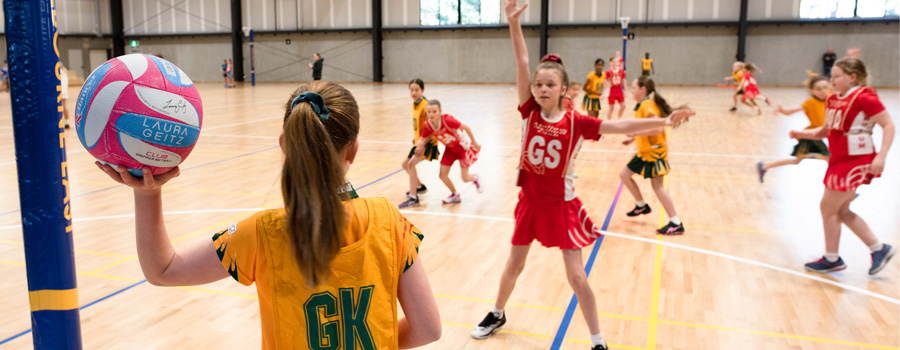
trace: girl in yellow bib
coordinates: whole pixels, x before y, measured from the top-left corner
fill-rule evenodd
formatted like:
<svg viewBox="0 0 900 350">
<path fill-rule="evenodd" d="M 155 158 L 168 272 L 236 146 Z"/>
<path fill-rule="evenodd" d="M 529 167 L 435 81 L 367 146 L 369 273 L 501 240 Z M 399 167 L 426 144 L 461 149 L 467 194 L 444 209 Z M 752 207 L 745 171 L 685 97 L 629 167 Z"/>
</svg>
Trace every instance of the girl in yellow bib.
<svg viewBox="0 0 900 350">
<path fill-rule="evenodd" d="M 777 110 L 784 115 L 791 115 L 800 111 L 804 111 L 810 123 L 806 130 L 818 128 L 824 125 L 825 117 L 825 101 L 830 95 L 830 86 L 826 77 L 822 76 L 810 77 L 808 84 L 809 91 L 811 96 L 800 107 L 790 108 L 786 109 L 779 105 Z M 756 163 L 760 183 L 764 182 L 764 176 L 768 170 L 775 167 L 799 164 L 802 160 L 807 158 L 814 159 L 821 159 L 827 162 L 830 158 L 830 153 L 826 144 L 821 140 L 800 139 L 791 154 L 795 158 L 784 159 L 765 163 L 761 162 Z"/>
<path fill-rule="evenodd" d="M 423 235 L 384 198 L 360 198 L 344 177 L 358 152 L 359 108 L 349 91 L 336 83 L 315 81 L 296 89 L 286 104 L 283 132 L 279 140 L 283 152 L 282 189 L 285 207 L 261 211 L 214 235 L 211 239 L 178 251 L 173 248 L 164 222 L 160 187 L 180 173 L 178 168 L 154 177 L 146 167 L 142 179 L 134 177 L 121 166 L 116 170 L 108 165 L 96 163 L 111 178 L 134 189 L 138 257 L 145 277 L 151 284 L 163 286 L 198 285 L 230 277 L 245 285 L 256 284 L 259 299 L 263 349 L 388 349 L 417 347 L 437 340 L 441 333 L 440 318 L 421 259 L 416 258 Z M 397 300 L 407 316 L 398 320 Z"/>
<path fill-rule="evenodd" d="M 680 235 L 684 233 L 684 227 L 676 213 L 673 201 L 664 186 L 663 177 L 668 174 L 669 168 L 667 157 L 668 149 L 665 128 L 661 127 L 630 135 L 624 144 L 636 143 L 637 153 L 620 173 L 620 177 L 625 186 L 634 197 L 636 202 L 635 208 L 628 212 L 626 216 L 633 217 L 650 213 L 651 209 L 644 200 L 637 184 L 632 178 L 635 173 L 646 179 L 650 179 L 652 187 L 659 200 L 670 217 L 669 223 L 656 231 L 660 235 Z M 635 118 L 666 118 L 673 110 L 661 95 L 655 92 L 655 84 L 649 76 L 643 76 L 633 81 L 632 88 L 633 98 L 639 102 L 635 109 Z"/>
</svg>

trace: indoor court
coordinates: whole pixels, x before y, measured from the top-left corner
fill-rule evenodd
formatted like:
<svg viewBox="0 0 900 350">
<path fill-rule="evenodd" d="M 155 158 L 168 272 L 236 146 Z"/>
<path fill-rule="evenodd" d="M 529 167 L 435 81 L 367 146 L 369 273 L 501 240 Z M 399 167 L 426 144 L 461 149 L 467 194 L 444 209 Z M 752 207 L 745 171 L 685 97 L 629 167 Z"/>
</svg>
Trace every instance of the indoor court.
<svg viewBox="0 0 900 350">
<path fill-rule="evenodd" d="M 788 117 L 763 104 L 761 116 L 746 106 L 730 113 L 734 88 L 716 87 L 729 72 L 737 42 L 738 14 L 706 19 L 708 27 L 684 25 L 703 16 L 680 19 L 659 14 L 688 4 L 697 9 L 715 3 L 716 11 L 740 11 L 740 0 L 640 0 L 645 16 L 631 15 L 636 38 L 628 41 L 627 64 L 638 68 L 644 51 L 653 54 L 658 92 L 673 106 L 688 105 L 698 113 L 686 123 L 668 131 L 670 173 L 664 180 L 687 230 L 683 236 L 662 236 L 654 231 L 669 221 L 648 182 L 635 177 L 653 213 L 632 218 L 624 215 L 635 203 L 617 175 L 636 153 L 622 135 L 605 135 L 597 142 L 585 142 L 574 166 L 576 192 L 604 237 L 582 250 L 597 303 L 603 337 L 612 349 L 900 349 L 900 259 L 894 259 L 877 275 L 869 276 L 870 251 L 844 226 L 840 253 L 848 269 L 824 275 L 804 271 L 803 264 L 823 254 L 823 226 L 819 206 L 827 163 L 816 159 L 770 170 L 760 184 L 756 162 L 787 158 L 796 142 L 787 135 L 810 124 L 801 112 Z M 221 5 L 227 11 L 226 1 L 172 1 L 173 32 L 143 32 L 134 16 L 156 16 L 156 0 L 125 0 L 125 37 L 142 40 L 135 53 L 149 46 L 192 76 L 202 97 L 204 121 L 198 143 L 181 167 L 181 175 L 162 188 L 167 229 L 176 248 L 205 239 L 262 209 L 283 207 L 280 178 L 283 156 L 278 141 L 290 92 L 310 78 L 307 63 L 316 49 L 326 58 L 324 80 L 334 80 L 351 90 L 360 107 L 360 150 L 347 176 L 362 197 L 385 197 L 394 204 L 402 202 L 410 183 L 401 166 L 411 147 L 409 79 L 420 77 L 426 82 L 425 97 L 441 100 L 442 111 L 471 127 L 483 149 L 470 171 L 479 174 L 484 193 L 461 181 L 457 163 L 449 173 L 461 196 L 460 204 L 441 204 L 450 191 L 441 183 L 437 161 L 418 164 L 419 177 L 430 188 L 418 207 L 399 210 L 425 235 L 419 252 L 441 313 L 442 337 L 421 349 L 589 349 L 591 338 L 580 309 L 574 307 L 559 249 L 532 244 L 527 263 L 505 310 L 510 321 L 489 339 L 475 340 L 469 333 L 493 305 L 510 244 L 519 189 L 516 185 L 523 135 L 517 103 L 513 55 L 501 6 L 501 29 L 404 31 L 396 28 L 416 21 L 419 0 L 408 0 L 409 12 L 385 4 L 384 82 L 372 82 L 371 34 L 321 30 L 298 23 L 278 34 L 275 26 L 256 38 L 255 87 L 250 84 L 248 61 L 242 70 L 249 76 L 235 88 L 224 88 L 217 68 L 222 58 L 231 57 L 230 28 L 208 30 L 226 34 L 191 37 L 182 34 L 198 30 L 175 26 L 175 15 Z M 230 278 L 197 287 L 156 287 L 146 282 L 135 253 L 133 192 L 100 172 L 71 127 L 65 131 L 82 340 L 84 349 L 256 349 L 261 343 L 259 305 L 255 286 L 244 287 Z M 821 71 L 821 53 L 831 44 L 841 59 L 846 47 L 860 47 L 878 95 L 896 126 L 900 121 L 900 29 L 896 15 L 880 21 L 793 25 L 789 6 L 768 0 L 745 0 L 758 13 L 746 43 L 748 61 L 760 62 L 759 89 L 777 104 L 798 105 L 809 97 L 805 70 Z M 0 349 L 34 349 L 25 264 L 10 94 L 0 94 L 0 275 Z M 613 0 L 547 0 L 530 2 L 530 23 L 540 24 L 540 4 L 552 4 L 549 52 L 562 55 L 572 80 L 581 84 L 595 57 L 609 58 L 622 49 L 619 28 L 564 27 L 566 16 L 574 23 L 613 22 L 613 14 L 598 16 Z M 850 208 L 863 217 L 882 243 L 900 246 L 900 148 L 895 141 L 881 178 L 860 189 Z M 329 3 L 360 3 L 338 17 L 360 27 L 370 10 L 361 0 L 297 0 L 324 8 Z M 104 39 L 62 35 L 68 22 L 60 20 L 61 48 L 96 47 Z M 243 0 L 245 20 L 289 3 L 303 23 L 296 1 L 269 1 L 263 10 Z M 524 29 L 533 67 L 539 62 L 539 33 L 535 26 Z M 705 41 L 724 46 L 691 61 L 691 53 L 671 51 L 684 44 L 698 51 Z M 71 83 L 67 108 L 72 114 L 81 85 Z M 421 62 L 398 57 L 434 45 Z M 72 4 L 108 6 L 109 1 L 59 1 L 74 11 Z M 624 119 L 633 118 L 634 98 L 626 91 Z M 80 56 L 75 82 L 93 69 Z M 783 25 L 774 26 L 778 8 L 787 6 Z M 298 62 L 291 72 L 277 70 L 293 58 Z M 880 149 L 882 128 L 874 128 L 875 146 Z M 580 5 L 588 12 L 584 21 L 574 17 Z M 600 44 L 576 45 L 597 34 Z M 628 83 L 639 76 L 639 68 L 628 69 Z M 605 121 L 608 106 L 604 95 L 600 115 Z M 244 60 L 250 61 L 248 41 L 244 36 Z M 791 39 L 804 41 L 803 47 L 791 47 Z M 145 1 L 143 12 L 128 12 Z M 659 23 L 678 20 L 670 29 Z"/>
</svg>

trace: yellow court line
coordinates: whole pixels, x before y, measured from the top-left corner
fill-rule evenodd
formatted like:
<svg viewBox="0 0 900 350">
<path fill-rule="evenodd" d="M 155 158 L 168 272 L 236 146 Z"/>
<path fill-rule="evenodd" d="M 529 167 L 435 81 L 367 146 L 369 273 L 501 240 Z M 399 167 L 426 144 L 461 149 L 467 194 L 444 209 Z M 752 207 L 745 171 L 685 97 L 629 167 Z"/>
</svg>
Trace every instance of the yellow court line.
<svg viewBox="0 0 900 350">
<path fill-rule="evenodd" d="M 263 194 L 259 193 L 239 192 L 212 190 L 200 189 L 183 187 L 169 186 L 163 187 L 167 190 L 171 190 L 193 192 L 234 195 L 250 196 L 263 197 L 281 197 L 281 195 Z M 110 183 L 106 181 L 79 180 L 77 183 L 83 183 L 103 185 L 109 185 Z"/>
<path fill-rule="evenodd" d="M 9 261 L 4 260 L 0 260 L 0 264 L 14 265 L 19 266 L 26 266 L 26 264 L 24 263 Z"/>
<path fill-rule="evenodd" d="M 803 235 L 799 233 L 795 233 L 779 231 L 764 230 L 752 229 L 739 228 L 719 227 L 699 226 L 691 225 L 685 225 L 685 228 L 689 228 L 705 230 L 718 231 L 746 232 L 751 233 L 773 234 L 776 235 Z M 900 240 L 896 239 L 881 239 L 884 241 L 894 243 L 900 243 Z"/>
<path fill-rule="evenodd" d="M 346 175 L 346 178 L 348 178 L 358 174 L 384 164 L 395 159 L 391 158 L 388 158 L 378 162 L 362 168 L 355 171 Z"/>
<path fill-rule="evenodd" d="M 91 276 L 94 277 L 110 279 L 118 280 L 130 282 L 137 282 L 141 280 L 137 279 L 131 278 L 100 274 L 91 272 L 76 271 L 76 274 L 81 275 Z"/>
<path fill-rule="evenodd" d="M 84 250 L 80 249 L 75 249 L 73 250 L 77 253 L 82 253 L 91 255 L 106 256 L 111 257 L 126 258 L 130 258 L 131 256 L 116 254 L 100 252 Z"/>
<path fill-rule="evenodd" d="M 233 222 L 234 221 L 245 217 L 253 212 L 249 211 L 247 212 L 243 212 L 211 225 L 205 227 L 183 236 L 176 238 L 171 241 L 174 244 L 203 233 L 211 233 L 210 231 Z M 128 261 L 137 259 L 137 255 L 125 257 L 115 262 L 106 265 L 89 272 L 94 274 Z M 367 170 L 390 161 L 392 159 L 387 159 L 354 172 L 354 174 Z M 278 201 L 273 201 L 262 206 L 267 207 L 281 203 L 283 202 L 280 198 Z"/>
<path fill-rule="evenodd" d="M 660 323 L 686 327 L 710 329 L 783 338 L 835 344 L 850 345 L 868 348 L 879 349 L 900 350 L 900 347 L 895 347 L 880 345 L 836 340 L 780 333 L 750 330 L 674 321 L 656 320 Z M 226 292 L 194 287 L 175 287 L 181 289 L 252 299 L 259 299 L 254 295 Z M 77 271 L 76 274 L 138 283 L 138 279 L 100 274 L 88 272 Z M 493 300 L 457 296 L 435 293 L 436 297 L 456 299 L 494 304 Z M 564 312 L 561 308 L 549 307 L 516 303 L 508 303 L 508 305 Z M 645 322 L 651 321 L 645 318 L 600 313 L 599 316 L 606 317 L 626 319 Z M 524 332 L 500 330 L 501 332 L 520 335 L 550 338 L 550 336 Z M 0 260 L 0 264 L 20 266 L 25 266 L 24 263 Z M 647 350 L 644 348 L 610 344 L 610 345 L 618 348 Z M 447 325 L 471 328 L 471 325 L 465 325 L 446 322 L 441 322 Z M 570 339 L 568 341 L 588 343 L 588 340 Z"/>
<path fill-rule="evenodd" d="M 511 330 L 501 329 L 496 332 L 509 334 L 526 336 L 545 339 L 550 339 L 553 338 L 549 335 L 518 331 Z M 441 321 L 442 325 L 468 329 L 472 329 L 473 325 L 462 324 L 458 323 Z M 608 346 L 613 348 L 617 348 L 633 350 L 646 350 L 645 348 L 609 343 Z M 588 340 L 573 338 L 566 339 L 571 342 L 587 344 L 591 344 L 592 343 Z"/>
<path fill-rule="evenodd" d="M 208 232 L 222 226 L 247 216 L 249 214 L 253 214 L 249 210 L 248 212 L 244 212 L 209 226 L 205 227 L 183 236 L 173 239 L 171 243 L 176 243 L 200 234 Z M 382 161 L 356 171 L 348 175 L 347 177 L 354 175 L 390 161 L 392 159 L 386 159 Z M 268 207 L 282 203 L 283 203 L 283 199 L 279 199 L 279 200 L 264 204 L 263 207 Z"/>
<path fill-rule="evenodd" d="M 678 183 L 709 183 L 716 184 L 739 185 L 759 185 L 759 182 L 745 181 L 732 181 L 710 180 L 687 178 L 682 178 L 678 180 Z M 583 174 L 581 171 L 578 172 L 579 178 L 598 178 L 619 179 L 618 175 L 598 175 L 587 172 Z"/>
<path fill-rule="evenodd" d="M 179 286 L 181 287 L 174 287 L 178 289 L 197 291 L 229 296 L 232 296 L 244 298 L 258 300 L 258 296 L 245 294 L 236 293 L 220 291 L 202 288 L 190 286 Z"/>
<path fill-rule="evenodd" d="M 868 348 L 877 349 L 900 350 L 900 347 L 871 344 L 854 342 L 828 339 L 780 333 L 748 330 L 726 327 L 715 326 L 672 321 L 658 321 L 661 323 L 680 326 L 718 330 L 735 332 L 748 334 L 759 335 L 781 338 L 801 340 L 834 344 L 845 345 Z"/>
<path fill-rule="evenodd" d="M 170 241 L 174 244 L 202 233 L 208 233 L 213 234 L 209 231 L 220 227 L 226 225 L 253 213 L 253 211 L 246 211 L 211 225 L 205 227 L 183 236 L 177 238 Z M 269 207 L 273 205 L 278 204 L 284 201 L 280 199 L 280 200 L 271 202 L 263 205 L 264 208 Z"/>
<path fill-rule="evenodd" d="M 89 272 L 89 273 L 94 274 L 107 269 L 118 265 L 125 262 L 132 260 L 136 260 L 138 256 L 131 256 L 129 257 L 123 258 L 112 263 L 103 266 L 94 270 L 90 271 Z"/>
<path fill-rule="evenodd" d="M 700 226 L 690 225 L 685 225 L 686 228 L 690 228 L 707 230 L 722 231 L 745 232 L 753 233 L 776 234 L 789 234 L 791 233 L 784 232 L 764 230 L 750 229 L 737 228 L 717 227 Z"/>
<path fill-rule="evenodd" d="M 651 305 L 651 312 L 649 321 L 648 340 L 648 349 L 652 350 L 656 348 L 657 327 L 659 308 L 659 299 L 661 279 L 662 251 L 662 246 L 657 244 L 654 265 L 654 272 Z M 657 240 L 662 241 L 663 237 L 658 235 Z"/>
<path fill-rule="evenodd" d="M 442 298 L 454 299 L 461 300 L 472 301 L 486 303 L 493 303 L 496 301 L 483 299 L 466 297 L 461 296 L 457 296 L 442 294 L 435 293 L 434 296 Z M 513 306 L 523 307 L 530 308 L 547 310 L 552 311 L 565 311 L 564 309 L 555 307 L 551 307 L 525 304 L 509 302 L 506 304 Z"/>
<path fill-rule="evenodd" d="M 656 349 L 658 325 L 659 303 L 661 280 L 662 250 L 662 245 L 656 245 L 655 251 L 654 270 L 651 303 L 651 312 L 649 322 L 648 334 L 647 349 L 652 350 Z M 666 210 L 659 210 L 659 226 L 665 225 L 667 221 L 664 214 Z M 664 176 L 663 181 L 664 189 L 667 189 L 668 176 Z M 663 235 L 657 235 L 656 240 L 663 241 Z"/>
<path fill-rule="evenodd" d="M 127 258 L 131 256 L 116 254 L 108 253 L 92 251 L 79 249 L 74 249 L 74 252 L 88 254 L 93 255 L 113 257 L 122 258 Z M 12 244 L 19 245 L 24 245 L 24 243 L 22 242 L 8 240 L 4 240 L 0 239 L 0 243 Z"/>
<path fill-rule="evenodd" d="M 170 241 L 174 244 L 197 235 L 222 226 L 244 217 L 251 213 L 251 211 L 246 211 L 216 223 L 194 231 L 193 232 Z M 92 273 L 96 273 L 115 266 L 128 261 L 137 259 L 137 255 L 133 255 L 119 260 L 89 272 Z M 267 204 L 263 207 L 267 207 L 281 202 L 281 200 Z"/>
</svg>

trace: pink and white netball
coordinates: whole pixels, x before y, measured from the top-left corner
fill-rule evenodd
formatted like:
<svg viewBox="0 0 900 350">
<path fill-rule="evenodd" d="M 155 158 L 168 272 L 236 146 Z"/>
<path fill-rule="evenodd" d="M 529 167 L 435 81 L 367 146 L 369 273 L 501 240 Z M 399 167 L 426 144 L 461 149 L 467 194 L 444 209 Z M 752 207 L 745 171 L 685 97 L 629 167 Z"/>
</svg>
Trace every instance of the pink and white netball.
<svg viewBox="0 0 900 350">
<path fill-rule="evenodd" d="M 171 62 L 157 57 L 141 54 L 131 54 L 111 59 L 93 71 L 86 80 L 78 97 L 75 112 L 75 120 L 77 136 L 88 152 L 101 162 L 125 166 L 134 176 L 141 176 L 141 168 L 148 167 L 154 175 L 163 173 L 180 164 L 190 153 L 199 137 L 202 120 L 202 104 L 198 91 L 188 76 Z"/>
</svg>

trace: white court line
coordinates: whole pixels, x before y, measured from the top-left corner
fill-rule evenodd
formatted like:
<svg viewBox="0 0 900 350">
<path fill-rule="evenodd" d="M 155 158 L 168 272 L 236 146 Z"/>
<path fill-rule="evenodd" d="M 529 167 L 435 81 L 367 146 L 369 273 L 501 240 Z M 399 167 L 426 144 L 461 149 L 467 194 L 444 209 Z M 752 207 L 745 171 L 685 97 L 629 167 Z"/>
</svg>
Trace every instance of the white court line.
<svg viewBox="0 0 900 350">
<path fill-rule="evenodd" d="M 239 138 L 260 139 L 278 139 L 278 136 L 266 136 L 244 135 L 238 135 L 216 134 L 203 134 L 203 136 L 219 137 L 228 138 Z"/>
<path fill-rule="evenodd" d="M 605 231 L 601 231 L 604 235 L 642 242 L 667 246 L 709 255 L 749 264 L 793 275 L 799 277 L 823 283 L 883 300 L 900 306 L 900 300 L 859 288 L 797 271 L 749 259 L 699 248 L 673 243 L 666 241 L 661 241 L 627 235 Z M 413 214 L 468 218 L 508 222 L 514 222 L 514 219 L 508 218 L 485 216 L 478 215 L 435 212 L 399 210 L 404 214 Z M 206 213 L 233 212 L 254 212 L 270 208 L 244 208 L 240 209 L 218 209 L 196 210 L 164 212 L 163 215 L 176 215 Z M 134 217 L 134 213 L 109 216 L 93 217 L 74 219 L 73 222 L 81 222 Z M 8 226 L 0 226 L 0 230 L 19 228 L 22 225 L 10 225 Z"/>
<path fill-rule="evenodd" d="M 67 156 L 71 155 L 76 154 L 87 152 L 87 150 L 85 149 L 82 149 L 74 151 L 70 152 L 67 152 Z M 8 165 L 16 164 L 16 161 L 10 161 L 6 162 L 0 163 L 0 167 L 2 167 Z"/>
<path fill-rule="evenodd" d="M 712 153 L 670 152 L 668 154 L 690 156 L 714 157 L 737 158 L 762 159 L 777 159 L 784 158 L 779 156 L 759 155 L 726 154 Z M 208 134 L 204 136 L 224 137 L 229 138 L 271 139 L 275 139 L 277 136 L 242 135 Z M 614 150 L 592 149 L 586 149 L 582 148 L 579 152 L 600 153 L 613 153 L 634 154 L 633 150 Z M 361 143 L 409 145 L 411 142 L 397 141 L 360 140 Z M 489 144 L 481 144 L 492 148 L 520 149 L 520 146 L 497 145 Z"/>
<path fill-rule="evenodd" d="M 753 260 L 699 248 L 673 243 L 666 241 L 661 241 L 611 232 L 605 231 L 601 231 L 604 235 L 631 240 L 671 247 L 709 255 L 745 263 L 785 273 L 834 286 L 847 290 L 859 293 L 895 304 L 900 305 L 900 300 L 849 285 L 801 272 Z M 399 210 L 404 214 L 414 214 L 458 217 L 510 222 L 514 222 L 514 219 L 506 218 L 464 214 Z"/>
<path fill-rule="evenodd" d="M 210 127 L 204 127 L 201 131 L 201 136 L 205 136 L 202 131 L 206 131 L 219 129 L 228 127 L 248 124 L 257 123 L 263 121 L 283 118 L 283 116 L 277 116 L 271 117 L 262 118 L 241 122 Z"/>
<path fill-rule="evenodd" d="M 726 154 L 712 153 L 700 153 L 678 152 L 669 152 L 669 154 L 676 155 L 712 157 L 739 158 L 762 159 L 776 159 L 785 158 L 780 156 L 758 155 Z M 599 153 L 618 153 L 633 154 L 636 152 L 632 150 L 614 150 L 592 149 L 581 148 L 580 152 Z M 363 143 L 410 145 L 410 142 L 390 141 L 359 140 Z M 481 144 L 493 148 L 520 149 L 522 148 L 519 146 L 497 145 L 493 144 Z"/>
<path fill-rule="evenodd" d="M 163 215 L 180 215 L 204 213 L 238 212 L 255 212 L 272 208 L 242 208 L 240 209 L 216 209 L 198 210 L 176 211 L 164 212 Z M 82 218 L 78 218 L 71 220 L 74 222 L 82 222 L 103 220 L 125 218 L 131 218 L 135 216 L 134 214 L 124 214 L 120 215 L 105 216 Z M 0 230 L 21 228 L 21 225 L 9 225 L 7 226 L 0 226 Z"/>
<path fill-rule="evenodd" d="M 670 152 L 669 152 L 669 154 L 675 155 L 709 157 L 734 158 L 759 159 L 776 159 L 785 158 L 780 156 L 762 155 L 729 154 L 711 153 Z M 269 139 L 277 139 L 277 136 L 241 135 L 209 134 L 205 134 L 204 136 L 222 137 L 229 138 Z M 636 152 L 632 150 L 616 150 L 588 149 L 582 148 L 579 152 L 598 153 L 610 153 L 633 154 Z M 384 144 L 410 145 L 410 142 L 394 141 L 360 140 L 361 143 Z M 493 148 L 520 149 L 520 146 L 496 145 L 497 144 L 481 144 Z"/>
</svg>

